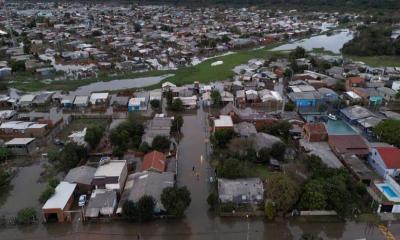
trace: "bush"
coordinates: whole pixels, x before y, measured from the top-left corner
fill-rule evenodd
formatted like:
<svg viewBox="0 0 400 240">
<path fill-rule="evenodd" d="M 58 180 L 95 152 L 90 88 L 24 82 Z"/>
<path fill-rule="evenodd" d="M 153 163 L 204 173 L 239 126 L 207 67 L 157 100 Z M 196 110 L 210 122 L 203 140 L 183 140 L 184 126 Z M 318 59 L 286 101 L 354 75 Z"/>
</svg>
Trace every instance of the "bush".
<svg viewBox="0 0 400 240">
<path fill-rule="evenodd" d="M 276 142 L 278 143 L 273 144 L 272 148 L 270 150 L 270 154 L 271 156 L 279 161 L 283 161 L 284 159 L 286 149 L 286 145 L 285 144 L 281 142 Z"/>
<path fill-rule="evenodd" d="M 151 220 L 153 218 L 155 205 L 155 200 L 150 196 L 145 195 L 141 197 L 137 203 L 138 215 L 138 220 L 141 222 L 143 222 Z"/>
<path fill-rule="evenodd" d="M 167 137 L 163 136 L 157 136 L 153 139 L 152 144 L 152 149 L 162 152 L 168 151 L 170 147 L 171 142 L 170 141 Z"/>
<path fill-rule="evenodd" d="M 100 142 L 102 137 L 103 137 L 105 129 L 101 126 L 92 126 L 87 129 L 86 134 L 84 139 L 89 145 L 93 149 L 97 147 L 97 146 Z"/>
<path fill-rule="evenodd" d="M 214 147 L 221 148 L 226 148 L 227 145 L 235 135 L 234 131 L 230 129 L 222 129 L 215 131 L 215 132 L 212 136 L 211 141 Z"/>
<path fill-rule="evenodd" d="M 172 131 L 180 132 L 181 131 L 181 127 L 183 126 L 184 121 L 182 116 L 177 116 L 177 118 L 176 116 L 172 122 L 172 126 L 171 127 Z"/>
<path fill-rule="evenodd" d="M 132 201 L 126 201 L 123 205 L 122 212 L 122 216 L 126 219 L 130 221 L 132 221 L 136 220 L 139 214 L 138 213 L 138 209 L 136 204 Z"/>
<path fill-rule="evenodd" d="M 218 206 L 219 198 L 217 193 L 213 192 L 211 192 L 207 198 L 207 202 L 210 207 L 210 209 L 214 210 Z"/>
<path fill-rule="evenodd" d="M 161 195 L 161 201 L 167 212 L 167 213 L 177 217 L 182 217 L 184 214 L 184 212 L 191 202 L 191 195 L 189 190 L 185 187 L 177 188 L 179 187 L 169 187 L 164 189 Z"/>
<path fill-rule="evenodd" d="M 3 162 L 7 160 L 11 157 L 12 154 L 11 153 L 7 148 L 1 147 L 0 148 L 0 162 Z"/>
<path fill-rule="evenodd" d="M 150 102 L 151 107 L 154 109 L 159 109 L 161 106 L 161 101 L 157 99 L 152 99 Z"/>
<path fill-rule="evenodd" d="M 183 111 L 184 109 L 183 103 L 181 99 L 177 98 L 175 99 L 174 99 L 169 107 L 169 110 L 174 111 Z"/>
<path fill-rule="evenodd" d="M 265 201 L 264 211 L 265 215 L 269 220 L 273 220 L 275 218 L 276 214 L 276 210 L 272 202 L 270 201 Z"/>
<path fill-rule="evenodd" d="M 0 188 L 7 186 L 10 182 L 10 177 L 11 179 L 10 173 L 6 171 L 2 168 L 0 168 Z"/>
<path fill-rule="evenodd" d="M 24 208 L 19 211 L 16 218 L 16 223 L 21 225 L 25 225 L 34 223 L 37 219 L 37 214 L 35 209 L 33 208 Z"/>
</svg>

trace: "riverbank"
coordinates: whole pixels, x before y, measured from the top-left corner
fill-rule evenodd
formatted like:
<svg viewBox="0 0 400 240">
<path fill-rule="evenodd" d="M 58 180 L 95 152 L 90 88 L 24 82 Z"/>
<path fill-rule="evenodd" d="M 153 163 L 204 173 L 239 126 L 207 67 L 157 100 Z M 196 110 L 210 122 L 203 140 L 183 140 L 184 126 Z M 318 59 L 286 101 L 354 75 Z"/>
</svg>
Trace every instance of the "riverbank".
<svg viewBox="0 0 400 240">
<path fill-rule="evenodd" d="M 372 67 L 400 67 L 400 56 L 346 56 L 346 58 L 349 58 L 355 61 L 359 61 L 363 62 L 369 66 Z"/>
</svg>

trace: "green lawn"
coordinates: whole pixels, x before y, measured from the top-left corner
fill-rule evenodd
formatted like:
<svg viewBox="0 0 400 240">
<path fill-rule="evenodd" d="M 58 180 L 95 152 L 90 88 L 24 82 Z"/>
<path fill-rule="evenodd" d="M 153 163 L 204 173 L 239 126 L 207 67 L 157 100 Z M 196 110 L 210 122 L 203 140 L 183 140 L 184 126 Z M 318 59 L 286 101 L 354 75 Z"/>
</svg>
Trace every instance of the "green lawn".
<svg viewBox="0 0 400 240">
<path fill-rule="evenodd" d="M 355 61 L 361 61 L 372 67 L 400 67 L 400 56 L 370 56 L 366 57 L 350 56 L 346 56 L 349 58 Z"/>
<path fill-rule="evenodd" d="M 84 129 L 85 127 L 87 128 L 89 127 L 98 125 L 107 128 L 109 124 L 109 120 L 107 119 L 89 119 L 83 118 L 81 119 L 75 119 L 59 133 L 57 137 L 61 140 L 63 141 L 67 140 L 68 136 L 73 132 L 76 131 L 80 131 Z"/>
<path fill-rule="evenodd" d="M 172 82 L 178 85 L 194 83 L 192 82 L 197 81 L 203 83 L 207 83 L 215 81 L 225 80 L 233 76 L 234 74 L 232 70 L 235 66 L 246 63 L 249 60 L 255 58 L 267 58 L 276 55 L 283 55 L 283 52 L 272 52 L 271 49 L 282 44 L 283 43 L 275 43 L 269 45 L 264 48 L 242 50 L 230 55 L 213 58 L 203 62 L 195 66 L 168 71 L 152 71 L 136 73 L 130 73 L 113 76 L 101 75 L 99 77 L 80 80 L 70 80 L 54 81 L 50 83 L 45 83 L 39 80 L 33 80 L 24 74 L 24 76 L 17 77 L 15 82 L 9 84 L 9 86 L 25 91 L 52 90 L 62 90 L 71 91 L 76 89 L 81 86 L 100 81 L 109 81 L 117 79 L 126 79 L 142 77 L 158 76 L 170 73 L 176 74 L 175 75 L 164 80 Z M 216 61 L 223 61 L 222 65 L 212 67 L 211 64 Z M 147 88 L 152 88 L 159 87 L 161 84 L 157 84 Z"/>
<path fill-rule="evenodd" d="M 272 173 L 268 168 L 267 164 L 255 164 L 252 166 L 254 170 L 253 169 L 254 174 L 256 177 L 260 177 L 263 181 L 264 180 L 271 176 Z"/>
</svg>

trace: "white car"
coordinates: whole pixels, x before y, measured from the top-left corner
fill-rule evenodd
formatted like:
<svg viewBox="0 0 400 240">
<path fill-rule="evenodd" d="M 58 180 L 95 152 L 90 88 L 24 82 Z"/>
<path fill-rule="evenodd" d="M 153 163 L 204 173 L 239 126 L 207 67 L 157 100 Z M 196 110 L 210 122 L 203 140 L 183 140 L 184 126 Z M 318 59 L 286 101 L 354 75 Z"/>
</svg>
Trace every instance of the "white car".
<svg viewBox="0 0 400 240">
<path fill-rule="evenodd" d="M 85 206 L 87 198 L 87 196 L 86 195 L 82 195 L 79 197 L 78 206 L 81 207 Z"/>
</svg>

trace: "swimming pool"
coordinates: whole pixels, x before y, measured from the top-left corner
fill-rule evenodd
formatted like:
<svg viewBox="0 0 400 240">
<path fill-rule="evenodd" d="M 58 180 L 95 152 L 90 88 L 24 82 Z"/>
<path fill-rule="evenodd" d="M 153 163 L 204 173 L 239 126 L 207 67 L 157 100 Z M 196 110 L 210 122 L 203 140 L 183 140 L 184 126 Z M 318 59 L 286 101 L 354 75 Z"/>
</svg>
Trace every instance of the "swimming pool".
<svg viewBox="0 0 400 240">
<path fill-rule="evenodd" d="M 383 192 L 392 198 L 395 198 L 400 196 L 395 192 L 394 191 L 391 187 L 387 186 L 382 186 L 382 188 Z"/>
<path fill-rule="evenodd" d="M 307 115 L 305 114 L 301 116 L 303 117 L 305 121 L 310 122 L 324 122 L 326 128 L 329 135 L 350 135 L 357 134 L 357 132 L 348 124 L 342 120 L 341 119 L 333 120 L 330 119 L 326 116 L 310 114 Z"/>
<path fill-rule="evenodd" d="M 356 134 L 356 131 L 350 126 L 345 122 L 339 119 L 337 120 L 330 120 L 330 119 L 325 123 L 326 129 L 327 127 L 328 134 L 333 135 L 349 135 Z"/>
<path fill-rule="evenodd" d="M 387 183 L 383 183 L 377 184 L 376 185 L 379 189 L 389 201 L 398 202 L 400 201 L 400 194 L 393 186 L 386 182 Z"/>
</svg>

